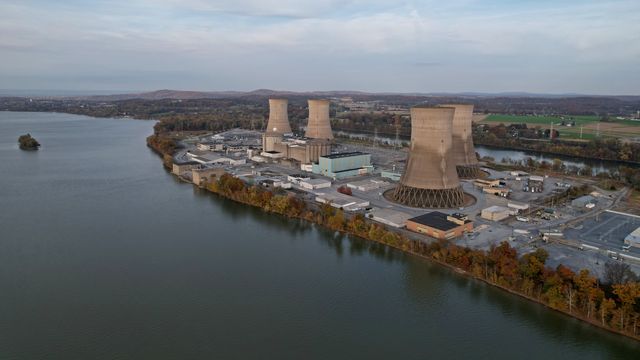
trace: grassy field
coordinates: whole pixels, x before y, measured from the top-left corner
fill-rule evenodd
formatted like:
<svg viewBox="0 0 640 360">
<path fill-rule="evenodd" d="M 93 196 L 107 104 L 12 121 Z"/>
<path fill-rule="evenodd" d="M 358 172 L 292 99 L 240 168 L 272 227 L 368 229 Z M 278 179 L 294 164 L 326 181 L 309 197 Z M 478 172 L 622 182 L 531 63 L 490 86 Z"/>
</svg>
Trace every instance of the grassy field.
<svg viewBox="0 0 640 360">
<path fill-rule="evenodd" d="M 531 126 L 538 126 L 542 128 L 550 128 L 551 124 L 554 123 L 554 129 L 559 130 L 561 138 L 570 139 L 582 139 L 586 140 L 593 139 L 599 136 L 604 137 L 631 138 L 640 137 L 640 122 L 628 120 L 612 120 L 608 122 L 600 122 L 598 116 L 537 116 L 529 115 L 525 116 L 492 114 L 483 118 L 480 122 L 485 122 L 509 124 L 520 124 L 525 123 Z M 562 121 L 570 122 L 575 121 L 576 125 L 572 127 L 559 126 Z M 582 127 L 582 138 L 580 135 L 580 127 Z"/>
<path fill-rule="evenodd" d="M 483 121 L 488 122 L 501 122 L 506 124 L 521 123 L 545 125 L 549 125 L 553 122 L 555 124 L 559 124 L 563 121 L 575 121 L 577 126 L 583 125 L 599 121 L 599 116 L 564 116 L 564 118 L 553 116 L 540 116 L 526 115 L 522 116 L 516 115 L 507 115 L 493 114 L 486 117 Z"/>
</svg>

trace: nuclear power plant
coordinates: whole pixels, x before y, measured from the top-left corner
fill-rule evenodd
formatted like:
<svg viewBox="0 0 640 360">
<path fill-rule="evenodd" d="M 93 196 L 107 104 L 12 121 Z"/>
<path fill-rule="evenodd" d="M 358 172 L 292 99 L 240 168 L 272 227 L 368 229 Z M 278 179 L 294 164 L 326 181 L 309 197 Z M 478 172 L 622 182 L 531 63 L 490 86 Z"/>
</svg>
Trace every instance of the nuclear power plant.
<svg viewBox="0 0 640 360">
<path fill-rule="evenodd" d="M 308 100 L 309 116 L 305 135 L 307 138 L 332 140 L 333 138 L 329 115 L 329 107 L 330 103 L 329 100 Z"/>
<path fill-rule="evenodd" d="M 333 135 L 331 129 L 329 114 L 329 100 L 309 100 L 309 118 L 305 137 L 295 137 L 292 133 L 288 118 L 288 101 L 284 99 L 269 99 L 269 117 L 266 130 L 263 136 L 263 156 L 271 158 L 281 158 L 294 160 L 304 164 L 309 164 L 318 161 L 321 156 L 331 154 Z"/>
<path fill-rule="evenodd" d="M 453 161 L 456 166 L 459 178 L 477 178 L 481 176 L 481 171 L 477 159 L 473 142 L 472 133 L 473 105 L 463 104 L 442 104 L 441 107 L 455 108 L 452 127 L 453 155 Z"/>
<path fill-rule="evenodd" d="M 464 204 L 464 193 L 461 187 L 454 160 L 453 140 L 452 136 L 454 117 L 457 109 L 448 107 L 413 107 L 410 112 L 411 120 L 411 143 L 405 171 L 401 177 L 399 185 L 394 189 L 390 196 L 394 201 L 411 207 L 434 208 L 450 208 L 459 207 Z"/>
</svg>

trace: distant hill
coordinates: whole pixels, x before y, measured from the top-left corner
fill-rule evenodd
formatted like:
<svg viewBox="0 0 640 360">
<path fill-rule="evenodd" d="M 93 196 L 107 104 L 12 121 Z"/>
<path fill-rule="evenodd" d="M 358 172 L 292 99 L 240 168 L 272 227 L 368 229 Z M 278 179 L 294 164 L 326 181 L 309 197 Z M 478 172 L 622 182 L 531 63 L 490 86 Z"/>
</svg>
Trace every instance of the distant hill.
<svg viewBox="0 0 640 360">
<path fill-rule="evenodd" d="M 183 100 L 236 98 L 247 97 L 251 98 L 276 97 L 356 97 L 360 98 L 367 97 L 449 97 L 474 99 L 491 98 L 537 98 L 541 99 L 578 98 L 602 98 L 617 99 L 623 101 L 640 101 L 640 96 L 628 95 L 614 95 L 610 96 L 598 95 L 589 95 L 569 93 L 565 94 L 547 94 L 520 92 L 487 93 L 477 92 L 461 92 L 457 93 L 439 92 L 426 93 L 412 92 L 403 93 L 395 92 L 381 92 L 377 93 L 371 92 L 339 90 L 333 91 L 323 91 L 301 92 L 266 89 L 259 89 L 251 91 L 191 91 L 165 89 L 148 92 L 104 95 L 66 96 L 41 96 L 36 98 L 79 100 L 105 102 L 139 99 L 146 100 L 159 100 L 166 99 Z"/>
</svg>

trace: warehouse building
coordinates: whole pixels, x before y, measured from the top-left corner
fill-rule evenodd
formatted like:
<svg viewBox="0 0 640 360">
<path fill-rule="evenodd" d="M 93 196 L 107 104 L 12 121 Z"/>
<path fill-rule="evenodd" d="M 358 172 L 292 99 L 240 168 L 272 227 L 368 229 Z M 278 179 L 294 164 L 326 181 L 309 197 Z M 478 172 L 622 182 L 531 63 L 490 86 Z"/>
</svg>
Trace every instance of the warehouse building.
<svg viewBox="0 0 640 360">
<path fill-rule="evenodd" d="M 635 247 L 640 248 L 640 227 L 639 227 L 627 236 L 626 236 L 624 240 L 624 244 L 627 245 Z"/>
<path fill-rule="evenodd" d="M 453 239 L 473 230 L 473 223 L 465 214 L 455 213 L 450 215 L 436 211 L 406 220 L 406 228 L 412 231 L 430 236 L 437 239 Z"/>
<path fill-rule="evenodd" d="M 372 172 L 373 168 L 371 164 L 371 154 L 360 152 L 350 152 L 346 153 L 342 153 L 320 156 L 317 164 L 313 164 L 313 173 L 320 174 L 334 179 L 341 179 L 354 176 L 363 175 Z"/>
<path fill-rule="evenodd" d="M 407 220 L 411 218 L 412 215 L 399 211 L 391 209 L 385 208 L 377 208 L 372 211 L 368 217 L 375 221 L 397 228 L 401 228 L 405 227 Z"/>
<path fill-rule="evenodd" d="M 355 197 L 343 194 L 336 192 L 329 192 L 327 193 L 320 193 L 317 195 L 315 200 L 320 203 L 326 203 L 336 208 L 342 209 L 346 211 L 356 211 L 361 210 L 369 206 L 371 204 L 365 200 L 359 199 Z"/>
<path fill-rule="evenodd" d="M 508 218 L 510 215 L 510 209 L 506 207 L 500 206 L 492 206 L 482 210 L 481 215 L 483 219 L 494 221 L 499 221 Z"/>
<path fill-rule="evenodd" d="M 299 186 L 305 189 L 309 190 L 313 190 L 325 188 L 329 188 L 331 185 L 331 181 L 322 179 L 309 179 L 305 180 L 302 180 L 298 182 Z"/>
</svg>

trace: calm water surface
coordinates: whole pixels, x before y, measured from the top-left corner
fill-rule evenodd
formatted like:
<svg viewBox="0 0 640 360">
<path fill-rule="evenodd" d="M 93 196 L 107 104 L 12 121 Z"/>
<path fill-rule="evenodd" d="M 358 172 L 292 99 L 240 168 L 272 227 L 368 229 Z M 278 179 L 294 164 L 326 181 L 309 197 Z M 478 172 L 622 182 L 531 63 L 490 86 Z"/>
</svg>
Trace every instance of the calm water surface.
<svg viewBox="0 0 640 360">
<path fill-rule="evenodd" d="M 640 359 L 640 344 L 604 332 L 481 284 L 462 278 L 431 264 L 379 246 L 339 236 L 323 230 L 225 201 L 177 181 L 162 169 L 160 159 L 145 147 L 144 138 L 152 132 L 152 121 L 99 119 L 61 114 L 0 112 L 0 359 L 440 359 L 444 358 L 525 359 Z M 28 131 L 44 145 L 38 152 L 19 151 L 16 141 L 19 135 Z"/>
</svg>

